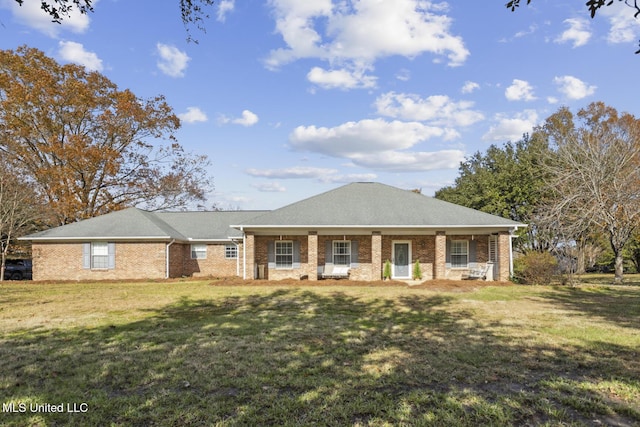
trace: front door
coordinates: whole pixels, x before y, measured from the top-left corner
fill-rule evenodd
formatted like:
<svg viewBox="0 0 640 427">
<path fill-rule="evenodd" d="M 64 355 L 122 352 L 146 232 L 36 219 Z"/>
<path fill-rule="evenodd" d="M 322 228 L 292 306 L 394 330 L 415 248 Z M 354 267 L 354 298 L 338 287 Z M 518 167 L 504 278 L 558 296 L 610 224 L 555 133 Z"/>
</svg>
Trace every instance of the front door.
<svg viewBox="0 0 640 427">
<path fill-rule="evenodd" d="M 395 278 L 411 278 L 410 265 L 410 242 L 394 242 L 393 247 L 393 265 L 394 263 L 393 276 Z"/>
</svg>

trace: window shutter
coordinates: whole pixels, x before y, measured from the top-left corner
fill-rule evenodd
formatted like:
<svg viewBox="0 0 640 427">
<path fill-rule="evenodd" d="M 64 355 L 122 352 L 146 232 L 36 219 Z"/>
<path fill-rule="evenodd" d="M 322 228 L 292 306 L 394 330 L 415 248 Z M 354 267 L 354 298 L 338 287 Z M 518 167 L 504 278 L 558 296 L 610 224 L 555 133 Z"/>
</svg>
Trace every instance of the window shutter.
<svg viewBox="0 0 640 427">
<path fill-rule="evenodd" d="M 446 268 L 451 268 L 451 245 L 452 247 L 451 241 L 452 240 L 448 239 L 446 241 L 446 257 L 445 264 Z"/>
<path fill-rule="evenodd" d="M 333 243 L 330 239 L 326 241 L 325 250 L 325 265 L 329 264 L 333 264 Z"/>
<path fill-rule="evenodd" d="M 292 248 L 293 252 L 292 256 L 293 262 L 292 268 L 297 269 L 301 268 L 300 251 L 300 242 L 296 240 L 297 241 L 293 241 Z"/>
<path fill-rule="evenodd" d="M 478 261 L 477 258 L 477 240 L 473 240 L 469 242 L 469 257 L 468 262 L 471 263 L 475 263 Z"/>
<path fill-rule="evenodd" d="M 111 242 L 109 243 L 108 244 L 108 269 L 115 269 L 115 243 Z"/>
<path fill-rule="evenodd" d="M 358 241 L 356 240 L 352 240 L 351 243 L 351 262 L 350 267 L 353 268 L 358 266 Z"/>
<path fill-rule="evenodd" d="M 267 244 L 268 267 L 270 269 L 274 269 L 276 268 L 275 255 L 275 241 L 268 241 Z"/>
<path fill-rule="evenodd" d="M 91 243 L 83 243 L 83 252 L 82 261 L 83 269 L 90 269 L 91 267 Z"/>
</svg>

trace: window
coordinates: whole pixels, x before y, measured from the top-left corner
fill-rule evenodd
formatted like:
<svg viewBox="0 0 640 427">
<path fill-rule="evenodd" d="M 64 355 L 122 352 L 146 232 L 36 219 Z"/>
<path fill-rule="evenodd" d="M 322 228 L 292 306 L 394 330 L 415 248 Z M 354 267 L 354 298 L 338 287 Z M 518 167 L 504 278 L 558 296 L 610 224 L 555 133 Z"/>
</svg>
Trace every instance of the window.
<svg viewBox="0 0 640 427">
<path fill-rule="evenodd" d="M 464 240 L 455 240 L 451 242 L 451 264 L 452 268 L 466 268 L 468 265 L 468 241 Z"/>
<path fill-rule="evenodd" d="M 333 265 L 351 265 L 351 241 L 333 241 Z"/>
<path fill-rule="evenodd" d="M 91 269 L 107 269 L 109 266 L 109 248 L 107 242 L 91 242 Z"/>
<path fill-rule="evenodd" d="M 275 241 L 275 256 L 276 268 L 293 268 L 293 241 Z"/>
<path fill-rule="evenodd" d="M 194 259 L 206 259 L 207 255 L 207 246 L 204 244 L 192 244 L 191 247 L 191 258 Z"/>
<path fill-rule="evenodd" d="M 236 245 L 232 244 L 226 244 L 225 249 L 225 258 L 228 259 L 234 259 L 238 257 L 238 249 Z"/>
</svg>

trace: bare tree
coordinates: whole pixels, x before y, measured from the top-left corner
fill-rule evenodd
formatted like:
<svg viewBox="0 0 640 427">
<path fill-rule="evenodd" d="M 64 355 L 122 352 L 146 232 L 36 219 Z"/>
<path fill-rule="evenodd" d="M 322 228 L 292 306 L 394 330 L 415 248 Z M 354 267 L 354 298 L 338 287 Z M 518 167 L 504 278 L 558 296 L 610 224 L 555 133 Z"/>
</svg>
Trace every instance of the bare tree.
<svg viewBox="0 0 640 427">
<path fill-rule="evenodd" d="M 1 245 L 0 258 L 0 282 L 4 277 L 5 265 L 8 253 L 13 242 L 16 238 L 32 230 L 41 212 L 35 201 L 35 192 L 31 191 L 28 183 L 22 182 L 12 170 L 6 168 L 6 162 L 3 162 L 5 166 L 0 169 L 0 241 Z"/>
<path fill-rule="evenodd" d="M 615 109 L 597 101 L 577 113 L 578 124 L 574 120 L 574 115 L 565 107 L 548 118 L 543 128 L 548 134 L 555 150 L 547 165 L 550 171 L 550 186 L 556 195 L 550 214 L 557 216 L 565 232 L 577 239 L 589 232 L 589 227 L 596 227 L 605 231 L 615 257 L 615 283 L 623 281 L 623 249 L 640 220 L 640 120 L 627 113 L 619 114 Z"/>
</svg>

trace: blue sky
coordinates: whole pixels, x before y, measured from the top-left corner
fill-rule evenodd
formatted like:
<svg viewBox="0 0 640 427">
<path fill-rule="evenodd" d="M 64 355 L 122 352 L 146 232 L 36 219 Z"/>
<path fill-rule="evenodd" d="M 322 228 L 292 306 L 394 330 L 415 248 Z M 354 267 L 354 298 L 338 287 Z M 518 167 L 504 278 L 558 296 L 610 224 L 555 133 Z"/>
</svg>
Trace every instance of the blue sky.
<svg viewBox="0 0 640 427">
<path fill-rule="evenodd" d="M 462 159 L 493 144 L 517 140 L 563 105 L 575 111 L 596 100 L 638 116 L 637 71 L 640 67 L 640 55 L 634 55 L 640 36 L 640 21 L 634 21 L 632 11 L 618 1 L 591 20 L 583 1 L 536 0 L 513 14 L 504 7 L 505 0 L 490 1 L 438 2 L 411 0 L 292 0 L 248 1 L 220 0 L 209 11 L 205 34 L 193 27 L 190 32 L 200 43 L 188 43 L 177 1 L 95 0 L 95 12 L 87 16 L 74 15 L 61 25 L 50 22 L 35 0 L 27 0 L 22 8 L 12 0 L 0 0 L 0 49 L 13 49 L 23 44 L 40 49 L 61 63 L 74 62 L 103 73 L 122 89 L 129 88 L 142 99 L 162 94 L 184 123 L 176 137 L 187 150 L 210 156 L 214 186 L 208 201 L 224 208 L 272 209 L 353 181 L 377 181 L 407 189 L 420 188 L 428 195 L 453 182 Z"/>
</svg>

